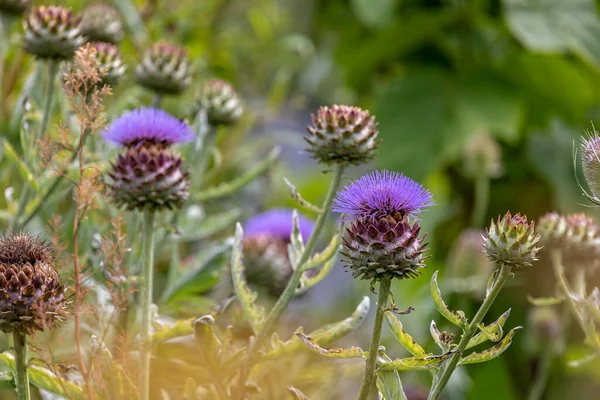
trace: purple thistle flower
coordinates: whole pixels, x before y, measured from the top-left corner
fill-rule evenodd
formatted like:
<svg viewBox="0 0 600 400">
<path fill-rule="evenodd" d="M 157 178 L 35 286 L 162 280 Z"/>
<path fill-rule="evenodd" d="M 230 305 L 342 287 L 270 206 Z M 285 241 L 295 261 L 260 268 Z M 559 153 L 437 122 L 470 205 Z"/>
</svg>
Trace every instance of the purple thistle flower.
<svg viewBox="0 0 600 400">
<path fill-rule="evenodd" d="M 372 172 L 361 177 L 345 187 L 338 193 L 333 203 L 333 211 L 346 214 L 345 220 L 355 220 L 369 218 L 374 219 L 381 218 L 399 213 L 403 216 L 413 217 L 419 214 L 422 209 L 433 204 L 430 192 L 411 179 L 396 172 L 384 170 Z"/>
<path fill-rule="evenodd" d="M 260 214 L 253 217 L 248 220 L 245 225 L 244 229 L 246 237 L 255 236 L 268 235 L 288 241 L 293 228 L 293 209 L 273 209 Z M 299 215 L 299 229 L 305 243 L 307 242 L 314 228 L 314 222 L 306 217 Z"/>
<path fill-rule="evenodd" d="M 194 134 L 190 127 L 184 122 L 174 117 L 163 110 L 152 108 L 141 108 L 129 112 L 122 115 L 113 121 L 105 131 L 103 137 L 108 141 L 129 147 L 134 146 L 141 142 L 146 142 L 169 145 L 176 143 L 186 142 L 194 139 Z"/>
</svg>

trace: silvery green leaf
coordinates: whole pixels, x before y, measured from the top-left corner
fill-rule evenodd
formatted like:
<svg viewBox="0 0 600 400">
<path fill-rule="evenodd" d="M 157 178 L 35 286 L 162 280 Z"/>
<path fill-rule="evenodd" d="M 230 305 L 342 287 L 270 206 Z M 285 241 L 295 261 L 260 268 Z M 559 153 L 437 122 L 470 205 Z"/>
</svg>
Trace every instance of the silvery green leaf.
<svg viewBox="0 0 600 400">
<path fill-rule="evenodd" d="M 414 357 L 398 359 L 380 364 L 379 369 L 382 370 L 411 371 L 422 371 L 437 368 L 441 362 L 450 357 L 454 353 L 450 352 L 442 355 L 419 357 Z"/>
<path fill-rule="evenodd" d="M 300 332 L 296 332 L 296 336 L 311 350 L 321 355 L 325 356 L 329 358 L 366 358 L 367 354 L 368 353 L 357 347 L 352 347 L 348 349 L 344 348 L 329 347 L 325 347 L 316 342 L 313 338 L 311 338 Z"/>
<path fill-rule="evenodd" d="M 503 330 L 502 329 L 511 312 L 511 309 L 509 309 L 498 318 L 498 320 L 487 326 L 481 324 L 478 326 L 479 332 L 471 338 L 466 348 L 467 349 L 474 347 L 488 340 L 495 342 L 498 342 L 502 338 L 503 334 Z"/>
<path fill-rule="evenodd" d="M 461 311 L 455 312 L 449 310 L 442 297 L 438 284 L 437 280 L 438 270 L 433 275 L 431 279 L 430 286 L 431 294 L 435 305 L 440 314 L 450 322 L 464 330 L 468 325 L 467 319 Z"/>
<path fill-rule="evenodd" d="M 304 251 L 305 247 L 303 240 L 302 235 L 299 228 L 299 216 L 297 210 L 294 209 L 292 218 L 293 220 L 293 226 L 292 230 L 290 234 L 290 242 L 288 245 L 288 254 L 290 262 L 293 268 L 295 269 L 299 266 L 297 264 Z"/>
<path fill-rule="evenodd" d="M 377 374 L 376 386 L 383 400 L 408 400 L 404 392 L 398 371 L 393 371 L 378 371 Z M 392 360 L 387 355 L 380 353 L 379 358 L 385 362 L 389 362 Z"/>
<path fill-rule="evenodd" d="M 403 326 L 400 320 L 390 311 L 385 311 L 385 319 L 388 326 L 398 341 L 412 354 L 417 357 L 422 357 L 426 356 L 426 353 L 422 347 L 407 333 L 403 330 Z"/>
<path fill-rule="evenodd" d="M 300 287 L 296 290 L 296 295 L 302 294 L 306 292 L 311 288 L 323 280 L 329 273 L 335 264 L 337 252 L 336 251 L 333 258 L 326 262 L 321 269 L 317 274 L 311 277 L 305 277 L 303 276 L 300 283 Z"/>
<path fill-rule="evenodd" d="M 297 189 L 288 179 L 284 177 L 283 179 L 287 186 L 291 196 L 294 201 L 299 205 L 304 208 L 317 213 L 321 213 L 323 211 L 315 205 L 314 205 L 303 198 L 302 197 Z"/>
<path fill-rule="evenodd" d="M 231 263 L 231 267 L 232 279 L 236 295 L 241 304 L 245 314 L 254 332 L 258 332 L 264 319 L 264 310 L 260 307 L 256 306 L 255 301 L 258 295 L 254 291 L 250 289 L 245 279 L 245 268 L 243 264 L 243 228 L 239 222 L 236 226 L 236 230 L 232 252 Z"/>
<path fill-rule="evenodd" d="M 474 352 L 465 357 L 462 357 L 459 362 L 459 365 L 472 364 L 476 363 L 480 363 L 488 361 L 498 357 L 510 346 L 511 342 L 516 330 L 523 328 L 521 327 L 515 327 L 496 345 L 488 349 L 481 352 Z"/>
</svg>

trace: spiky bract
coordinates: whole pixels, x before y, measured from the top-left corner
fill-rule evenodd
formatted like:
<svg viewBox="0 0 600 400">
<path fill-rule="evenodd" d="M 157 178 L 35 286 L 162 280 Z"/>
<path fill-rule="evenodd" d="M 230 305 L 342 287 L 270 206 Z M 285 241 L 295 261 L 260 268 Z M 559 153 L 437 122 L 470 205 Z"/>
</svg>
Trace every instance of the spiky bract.
<svg viewBox="0 0 600 400">
<path fill-rule="evenodd" d="M 136 77 L 137 83 L 160 94 L 173 95 L 179 94 L 189 87 L 192 82 L 192 68 L 188 58 L 187 51 L 179 46 L 163 42 L 159 42 L 149 47 L 146 51 L 141 61 L 136 68 Z"/>
<path fill-rule="evenodd" d="M 540 240 L 540 235 L 536 231 L 534 222 L 528 222 L 526 217 L 518 213 L 513 216 L 508 211 L 503 218 L 498 217 L 497 222 L 492 220 L 485 239 L 484 247 L 490 260 L 499 263 L 515 267 L 527 267 L 531 266 L 533 262 L 537 260 L 537 255 L 541 247 L 537 246 Z"/>
</svg>

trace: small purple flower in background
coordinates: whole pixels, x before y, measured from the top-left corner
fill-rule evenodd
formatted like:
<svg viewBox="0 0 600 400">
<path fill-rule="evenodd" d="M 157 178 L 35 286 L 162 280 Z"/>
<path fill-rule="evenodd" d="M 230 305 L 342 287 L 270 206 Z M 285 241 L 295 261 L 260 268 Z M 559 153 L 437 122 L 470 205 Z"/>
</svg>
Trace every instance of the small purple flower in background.
<svg viewBox="0 0 600 400">
<path fill-rule="evenodd" d="M 194 134 L 191 128 L 184 122 L 162 110 L 153 108 L 141 108 L 126 113 L 113 121 L 106 130 L 103 135 L 106 140 L 115 143 L 125 146 L 134 146 L 141 142 L 151 142 L 157 144 L 171 145 L 177 143 L 192 141 L 194 138 Z"/>
<path fill-rule="evenodd" d="M 293 209 L 274 209 L 250 218 L 245 224 L 244 253 L 246 278 L 250 285 L 263 287 L 271 296 L 277 297 L 283 292 L 293 271 L 288 256 L 288 247 L 293 226 Z M 299 215 L 299 229 L 304 241 L 308 241 L 314 227 L 314 222 L 306 217 Z"/>
<path fill-rule="evenodd" d="M 351 269 L 354 277 L 376 281 L 397 278 L 401 279 L 418 275 L 420 268 L 424 267 L 426 243 L 423 243 L 423 237 L 419 238 L 420 226 L 416 220 L 410 221 L 424 208 L 433 204 L 431 194 L 418 183 L 398 173 L 389 171 L 375 171 L 360 178 L 343 188 L 334 199 L 333 210 L 345 214 L 342 220 L 349 225 L 343 238 L 345 262 L 347 267 Z"/>
</svg>

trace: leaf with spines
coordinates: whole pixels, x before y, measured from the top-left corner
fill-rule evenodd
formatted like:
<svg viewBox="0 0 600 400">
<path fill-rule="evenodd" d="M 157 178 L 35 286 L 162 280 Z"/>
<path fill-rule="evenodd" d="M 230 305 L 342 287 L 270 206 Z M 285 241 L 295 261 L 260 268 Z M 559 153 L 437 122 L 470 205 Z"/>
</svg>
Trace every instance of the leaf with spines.
<svg viewBox="0 0 600 400">
<path fill-rule="evenodd" d="M 437 310 L 441 313 L 440 314 L 450 322 L 460 328 L 464 330 L 468 327 L 468 320 L 461 311 L 455 312 L 449 310 L 442 297 L 437 280 L 438 271 L 435 271 L 431 279 L 430 288 L 432 297 Z"/>
<path fill-rule="evenodd" d="M 380 395 L 382 396 L 382 400 L 408 400 L 404 392 L 398 371 L 392 370 L 394 371 L 377 371 L 377 376 L 376 385 Z M 389 363 L 391 360 L 384 352 L 380 352 L 379 359 Z"/>
<path fill-rule="evenodd" d="M 322 251 L 312 256 L 303 269 L 306 271 L 311 269 L 316 268 L 327 263 L 336 257 L 340 249 L 341 241 L 341 234 L 334 234 L 327 247 Z"/>
<path fill-rule="evenodd" d="M 455 353 L 450 352 L 440 355 L 421 357 L 412 357 L 400 359 L 396 359 L 389 362 L 384 362 L 379 365 L 380 370 L 412 371 L 421 371 L 430 370 L 436 368 L 446 359 Z"/>
<path fill-rule="evenodd" d="M 316 342 L 313 338 L 311 338 L 300 332 L 296 332 L 295 334 L 309 349 L 318 354 L 325 356 L 329 358 L 341 358 L 345 359 L 350 358 L 366 358 L 368 353 L 357 347 L 352 347 L 348 349 L 344 348 L 329 347 L 325 347 Z"/>
<path fill-rule="evenodd" d="M 245 268 L 243 264 L 243 229 L 240 223 L 237 223 L 232 254 L 231 269 L 232 275 L 232 279 L 236 295 L 252 328 L 255 333 L 259 331 L 264 319 L 264 310 L 256 305 L 255 301 L 257 297 L 257 293 L 250 289 L 246 281 L 244 273 Z"/>
<path fill-rule="evenodd" d="M 402 345 L 405 348 L 412 354 L 417 357 L 423 357 L 427 355 L 423 348 L 407 333 L 403 330 L 403 326 L 400 320 L 390 311 L 386 311 L 385 314 L 386 323 L 396 338 Z"/>
<path fill-rule="evenodd" d="M 321 213 L 323 211 L 318 206 L 314 205 L 302 197 L 298 190 L 288 179 L 284 177 L 283 179 L 287 186 L 289 191 L 292 198 L 297 204 L 306 209 L 317 213 Z"/>
<path fill-rule="evenodd" d="M 464 365 L 469 364 L 480 363 L 488 361 L 498 357 L 509 347 L 512 342 L 512 339 L 516 331 L 517 330 L 523 327 L 515 327 L 498 343 L 494 346 L 488 349 L 481 352 L 474 352 L 465 357 L 462 357 L 459 362 L 459 365 Z"/>
<path fill-rule="evenodd" d="M 486 326 L 482 324 L 478 325 L 479 332 L 471 338 L 466 348 L 469 349 L 487 341 L 488 340 L 495 342 L 497 342 L 501 339 L 503 335 L 503 331 L 502 329 L 511 312 L 511 308 L 504 313 L 494 322 Z"/>
<path fill-rule="evenodd" d="M 289 260 L 294 270 L 298 267 L 298 262 L 304 251 L 305 245 L 303 241 L 302 234 L 299 227 L 299 216 L 297 210 L 294 209 L 292 218 L 293 220 L 293 226 L 292 230 L 290 234 L 290 242 L 288 245 L 288 252 Z"/>
</svg>

